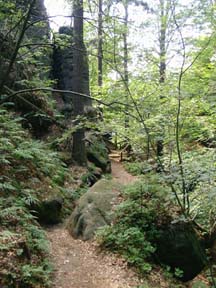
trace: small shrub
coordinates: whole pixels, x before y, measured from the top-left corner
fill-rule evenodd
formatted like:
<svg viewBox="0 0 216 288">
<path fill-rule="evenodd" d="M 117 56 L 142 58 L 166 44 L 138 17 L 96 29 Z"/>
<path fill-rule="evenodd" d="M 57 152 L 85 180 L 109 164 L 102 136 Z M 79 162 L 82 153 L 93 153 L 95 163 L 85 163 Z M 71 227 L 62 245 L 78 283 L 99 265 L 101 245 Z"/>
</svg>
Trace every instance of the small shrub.
<svg viewBox="0 0 216 288">
<path fill-rule="evenodd" d="M 148 186 L 142 182 L 138 182 L 127 187 L 124 192 L 125 199 L 117 208 L 115 212 L 115 221 L 112 226 L 108 226 L 98 231 L 98 240 L 102 246 L 107 248 L 115 252 L 119 253 L 125 257 L 129 264 L 135 266 L 143 273 L 150 272 L 152 267 L 151 262 L 155 249 L 154 243 L 158 235 L 158 225 L 161 225 L 161 221 L 169 221 L 167 214 L 164 208 L 164 203 L 167 193 L 167 188 L 160 186 L 158 182 L 154 185 L 155 177 L 150 177 Z"/>
<path fill-rule="evenodd" d="M 145 174 L 151 172 L 154 168 L 150 163 L 146 162 L 128 162 L 130 163 L 125 163 L 124 165 L 127 171 L 133 175 L 137 176 L 140 175 Z"/>
<path fill-rule="evenodd" d="M 197 282 L 193 283 L 192 288 L 207 288 L 208 286 L 204 283 L 200 281 L 195 281 Z"/>
</svg>

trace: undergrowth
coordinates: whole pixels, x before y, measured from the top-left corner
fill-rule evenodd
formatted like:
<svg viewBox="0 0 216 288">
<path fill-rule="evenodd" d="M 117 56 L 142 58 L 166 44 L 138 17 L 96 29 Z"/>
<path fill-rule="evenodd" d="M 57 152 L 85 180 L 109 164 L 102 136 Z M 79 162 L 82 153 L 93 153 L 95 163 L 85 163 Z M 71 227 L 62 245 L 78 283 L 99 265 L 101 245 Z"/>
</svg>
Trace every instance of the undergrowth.
<svg viewBox="0 0 216 288">
<path fill-rule="evenodd" d="M 16 115 L 10 114 L 5 110 L 1 108 L 0 111 L 0 228 L 0 286 L 9 288 L 18 287 L 22 288 L 43 287 L 50 287 L 50 277 L 52 269 L 48 259 L 48 243 L 44 233 L 29 209 L 30 205 L 47 198 L 51 195 L 56 194 L 64 196 L 64 190 L 61 189 L 67 176 L 67 170 L 59 159 L 57 154 L 49 149 L 47 145 L 31 139 L 27 132 L 23 130 Z"/>
<path fill-rule="evenodd" d="M 133 161 L 135 162 L 126 162 L 124 165 L 125 169 L 131 174 L 136 176 L 139 175 L 145 174 L 151 172 L 154 168 L 150 163 L 146 162 L 139 162 Z"/>
<path fill-rule="evenodd" d="M 118 208 L 116 212 L 116 220 L 113 225 L 100 231 L 98 238 L 102 246 L 107 248 L 124 256 L 130 264 L 137 267 L 142 273 L 147 272 L 153 268 L 155 247 L 154 243 L 157 243 L 158 232 L 161 227 L 167 227 L 162 223 L 174 223 L 185 220 L 177 203 L 175 195 L 170 187 L 171 185 L 176 188 L 178 197 L 182 202 L 182 196 L 180 188 L 181 182 L 177 156 L 173 155 L 172 159 L 164 157 L 163 161 L 164 167 L 164 173 L 156 173 L 154 167 L 142 162 L 126 163 L 126 168 L 129 172 L 135 175 L 146 174 L 141 178 L 143 182 L 133 184 L 126 189 L 124 195 L 124 200 Z M 214 149 L 200 148 L 192 151 L 184 151 L 183 155 L 184 163 L 184 177 L 185 185 L 189 200 L 189 216 L 195 224 L 203 230 L 199 232 L 200 239 L 208 235 L 215 235 L 216 231 L 215 224 L 216 223 L 215 200 L 216 193 L 215 188 L 215 184 L 216 161 Z M 194 287 L 198 287 L 198 282 L 193 282 Z M 210 252 L 211 257 L 214 259 L 214 253 Z M 203 287 L 207 287 L 202 283 Z"/>
<path fill-rule="evenodd" d="M 169 190 L 157 175 L 149 175 L 147 184 L 141 181 L 135 183 L 126 187 L 123 196 L 124 196 L 124 200 L 117 208 L 115 212 L 115 221 L 112 226 L 107 226 L 104 228 L 100 229 L 97 235 L 98 240 L 102 247 L 104 247 L 121 254 L 126 259 L 128 263 L 138 268 L 138 270 L 142 273 L 150 272 L 152 268 L 153 263 L 152 259 L 156 248 L 154 244 L 158 236 L 158 227 L 170 221 L 171 217 L 167 211 L 171 205 L 167 197 Z M 169 210 L 173 212 L 173 208 Z"/>
<path fill-rule="evenodd" d="M 191 218 L 196 220 L 198 222 L 208 231 L 212 230 L 215 226 L 216 220 L 215 199 L 216 193 L 215 186 L 216 182 L 215 178 L 216 166 L 216 162 L 215 149 L 201 147 L 200 149 L 189 151 L 185 151 L 182 155 L 184 162 L 183 168 L 184 172 L 184 179 L 187 193 L 188 193 L 190 205 L 189 210 Z M 182 179 L 178 163 L 177 155 L 173 154 L 172 159 L 169 157 L 163 157 L 164 173 L 160 174 L 163 179 L 163 182 L 167 185 L 173 184 L 176 189 L 178 196 L 181 202 L 183 197 L 180 187 Z M 156 170 L 155 168 L 155 164 L 150 164 L 151 161 L 141 162 L 125 163 L 125 167 L 132 175 L 143 175 L 143 173 L 148 180 L 148 175 L 154 174 Z M 175 202 L 176 198 L 175 195 L 170 192 L 170 196 Z"/>
</svg>

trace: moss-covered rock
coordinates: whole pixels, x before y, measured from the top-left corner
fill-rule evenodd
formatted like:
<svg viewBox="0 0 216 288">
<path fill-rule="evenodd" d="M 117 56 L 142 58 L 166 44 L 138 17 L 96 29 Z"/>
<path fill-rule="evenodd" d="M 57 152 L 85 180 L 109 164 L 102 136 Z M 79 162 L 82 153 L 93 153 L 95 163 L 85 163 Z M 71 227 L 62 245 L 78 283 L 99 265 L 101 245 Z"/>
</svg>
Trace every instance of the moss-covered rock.
<svg viewBox="0 0 216 288">
<path fill-rule="evenodd" d="M 79 238 L 83 240 L 88 240 L 92 238 L 98 228 L 111 223 L 113 216 L 113 212 L 112 207 L 117 201 L 120 191 L 121 186 L 114 181 L 102 179 L 100 180 L 85 193 L 79 200 L 75 209 L 69 219 L 67 227 L 71 235 L 75 238 Z"/>
<path fill-rule="evenodd" d="M 91 140 L 88 145 L 86 149 L 87 151 L 87 156 L 88 160 L 98 167 L 101 168 L 104 173 L 110 173 L 111 171 L 111 166 L 108 154 L 108 151 L 105 144 L 103 140 L 96 137 L 91 137 Z"/>
<path fill-rule="evenodd" d="M 89 187 L 93 186 L 101 177 L 102 175 L 102 170 L 100 168 L 96 167 L 94 168 L 89 168 L 87 173 L 86 173 L 81 177 L 82 183 L 84 186 L 87 185 Z"/>
<path fill-rule="evenodd" d="M 174 273 L 177 268 L 184 272 L 179 278 L 184 281 L 188 281 L 192 279 L 200 273 L 207 263 L 207 257 L 204 249 L 201 245 L 200 240 L 196 232 L 193 228 L 191 224 L 186 222 L 179 222 L 168 225 L 165 229 L 160 231 L 160 235 L 157 242 L 157 249 L 156 253 L 158 257 L 160 262 L 169 266 Z"/>
</svg>

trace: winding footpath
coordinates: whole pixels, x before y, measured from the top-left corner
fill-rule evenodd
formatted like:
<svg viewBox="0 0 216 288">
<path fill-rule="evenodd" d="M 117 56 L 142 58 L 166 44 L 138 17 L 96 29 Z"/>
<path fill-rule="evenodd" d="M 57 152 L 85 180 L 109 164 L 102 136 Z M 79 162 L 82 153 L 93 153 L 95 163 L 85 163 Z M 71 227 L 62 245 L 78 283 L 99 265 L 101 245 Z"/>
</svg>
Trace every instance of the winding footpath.
<svg viewBox="0 0 216 288">
<path fill-rule="evenodd" d="M 115 255 L 108 252 L 101 252 L 94 241 L 88 242 L 84 242 L 80 240 L 73 239 L 66 229 L 64 225 L 60 225 L 47 229 L 47 236 L 50 242 L 51 254 L 51 261 L 54 265 L 53 288 L 134 288 L 141 287 L 168 288 L 173 288 L 178 286 L 170 286 L 168 282 L 163 278 L 162 273 L 158 272 L 152 274 L 149 279 L 152 284 L 151 286 L 142 286 L 142 280 L 138 279 L 137 275 L 133 270 L 128 268 L 125 261 Z M 112 160 L 112 175 L 114 180 L 124 185 L 131 183 L 138 178 L 127 173 L 121 163 Z M 196 279 L 206 284 L 206 287 L 210 287 L 200 274 Z M 181 287 L 193 288 L 193 281 L 181 286 Z"/>
<path fill-rule="evenodd" d="M 85 242 L 73 239 L 63 225 L 47 229 L 47 234 L 51 247 L 51 260 L 54 266 L 54 281 L 53 288 L 129 288 L 136 287 L 141 284 L 135 273 L 132 270 L 128 269 L 126 264 L 123 259 L 109 253 L 100 252 L 95 242 Z M 126 172 L 121 163 L 112 160 L 112 175 L 115 180 L 124 185 L 133 182 L 137 178 Z"/>
</svg>

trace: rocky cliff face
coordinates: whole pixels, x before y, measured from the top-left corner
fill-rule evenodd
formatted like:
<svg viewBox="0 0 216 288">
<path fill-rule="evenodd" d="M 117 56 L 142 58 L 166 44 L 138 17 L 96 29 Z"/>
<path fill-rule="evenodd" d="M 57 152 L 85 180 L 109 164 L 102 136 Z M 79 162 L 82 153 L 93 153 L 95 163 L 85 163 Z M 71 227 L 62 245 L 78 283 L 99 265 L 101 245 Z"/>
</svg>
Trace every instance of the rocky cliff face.
<svg viewBox="0 0 216 288">
<path fill-rule="evenodd" d="M 10 88 L 14 90 L 20 90 L 31 87 L 46 86 L 47 83 L 43 84 L 43 81 L 49 80 L 51 67 L 52 65 L 53 73 L 53 77 L 57 83 L 57 88 L 64 90 L 69 90 L 74 91 L 74 88 L 76 76 L 73 68 L 76 55 L 73 45 L 73 29 L 69 27 L 61 27 L 57 36 L 59 42 L 54 44 L 54 51 L 52 56 L 52 44 L 50 38 L 50 28 L 46 9 L 44 4 L 44 0 L 37 0 L 32 11 L 29 23 L 24 35 L 16 60 L 13 65 L 5 84 Z M 26 15 L 29 5 L 29 0 L 10 0 L 14 1 L 16 10 L 13 15 L 14 23 L 8 23 L 6 18 L 4 24 L 0 19 L 0 24 L 5 27 L 4 32 L 0 27 L 0 40 L 2 40 L 0 44 L 0 83 L 12 58 L 23 24 L 23 19 L 17 26 L 15 30 L 11 29 L 22 17 L 21 14 Z M 27 127 L 32 127 L 34 134 L 39 136 L 41 131 L 46 132 L 51 123 L 47 120 L 44 124 L 45 119 L 41 116 L 35 116 L 36 111 L 32 111 L 32 107 L 24 104 L 16 99 L 16 108 L 23 116 L 28 114 Z M 65 93 L 58 97 L 62 104 L 62 109 L 65 116 L 71 117 L 73 114 L 73 95 Z M 31 93 L 28 95 L 22 95 L 29 101 L 36 106 L 44 111 L 48 111 L 43 93 Z M 84 59 L 84 66 L 82 76 L 83 93 L 89 95 L 89 76 L 87 56 Z M 86 55 L 85 47 L 83 47 L 83 53 Z M 85 104 L 88 105 L 88 98 Z"/>
<path fill-rule="evenodd" d="M 57 82 L 57 88 L 64 90 L 69 90 L 74 91 L 74 87 L 76 75 L 75 75 L 73 67 L 74 65 L 74 59 L 75 53 L 73 45 L 73 28 L 69 27 L 61 27 L 59 30 L 59 36 L 58 34 L 59 39 L 66 42 L 66 45 L 62 45 L 60 46 L 56 45 L 54 50 L 53 59 L 53 75 Z M 73 97 L 69 94 L 66 93 L 62 95 L 64 104 L 63 111 L 66 117 L 70 117 L 73 113 Z M 83 88 L 84 94 L 89 95 L 89 73 L 88 62 L 87 57 L 85 57 L 83 73 L 83 83 L 84 87 Z M 85 105 L 88 105 L 87 100 Z M 85 54 L 85 51 L 82 52 Z"/>
<path fill-rule="evenodd" d="M 25 16 L 28 10 L 30 1 L 24 0 L 19 0 L 15 1 L 11 0 L 10 2 L 13 8 L 11 11 L 6 11 L 6 15 L 13 20 L 9 20 L 6 18 L 1 19 L 0 24 L 5 29 L 0 29 L 0 37 L 1 41 L 0 46 L 0 83 L 5 85 L 13 90 L 20 90 L 32 87 L 43 86 L 43 82 L 48 79 L 50 72 L 52 51 L 49 46 L 50 42 L 49 37 L 50 29 L 45 6 L 43 0 L 36 0 L 35 6 L 34 6 L 23 37 L 21 42 L 19 45 L 18 53 L 16 53 L 16 49 L 19 42 L 19 38 L 22 32 Z M 25 127 L 29 127 L 35 136 L 39 136 L 43 133 L 45 133 L 51 124 L 50 120 L 39 113 L 37 109 L 33 108 L 32 104 L 51 116 L 52 113 L 49 107 L 49 102 L 43 93 L 27 93 L 22 95 L 22 98 L 16 96 L 13 100 L 15 104 L 14 109 L 25 119 L 24 122 Z M 9 76 L 8 73 L 8 67 L 10 67 Z M 16 54 L 15 61 L 14 60 L 14 55 Z M 3 93 L 7 91 L 6 89 Z"/>
<path fill-rule="evenodd" d="M 44 0 L 37 0 L 31 16 L 31 22 L 36 24 L 29 27 L 26 34 L 27 36 L 28 37 L 35 41 L 43 40 L 50 37 L 50 28 L 48 19 L 48 15 L 44 4 Z M 21 2 L 29 3 L 29 1 L 27 0 L 25 0 Z M 27 6 L 25 3 L 25 7 Z"/>
<path fill-rule="evenodd" d="M 19 89 L 16 84 L 21 80 L 29 80 L 34 76 L 37 69 L 36 65 L 36 61 L 44 63 L 46 65 L 50 65 L 49 61 L 45 61 L 48 57 L 43 52 L 43 56 L 36 56 L 35 50 L 38 50 L 36 44 L 43 44 L 48 42 L 50 30 L 49 26 L 48 17 L 44 4 L 44 0 L 37 0 L 33 9 L 30 20 L 24 35 L 23 40 L 20 44 L 20 48 L 15 62 L 11 70 L 6 83 L 10 88 Z M 5 13 L 10 19 L 4 18 L 0 20 L 0 26 L 1 24 L 0 33 L 0 80 L 4 73 L 6 71 L 15 50 L 19 36 L 22 30 L 24 17 L 22 21 L 21 20 L 25 14 L 29 6 L 29 0 L 18 0 L 16 1 L 10 1 L 14 8 L 14 12 L 6 11 Z M 23 44 L 25 47 L 22 48 Z"/>
<path fill-rule="evenodd" d="M 44 4 L 44 0 L 37 0 L 35 9 L 32 16 L 32 20 L 36 20 L 41 19 L 46 20 L 45 22 L 47 26 L 47 32 L 46 30 L 45 32 L 43 28 L 43 33 L 48 32 L 49 32 L 50 27 L 49 26 L 49 22 L 47 17 L 48 17 L 47 11 Z"/>
</svg>

